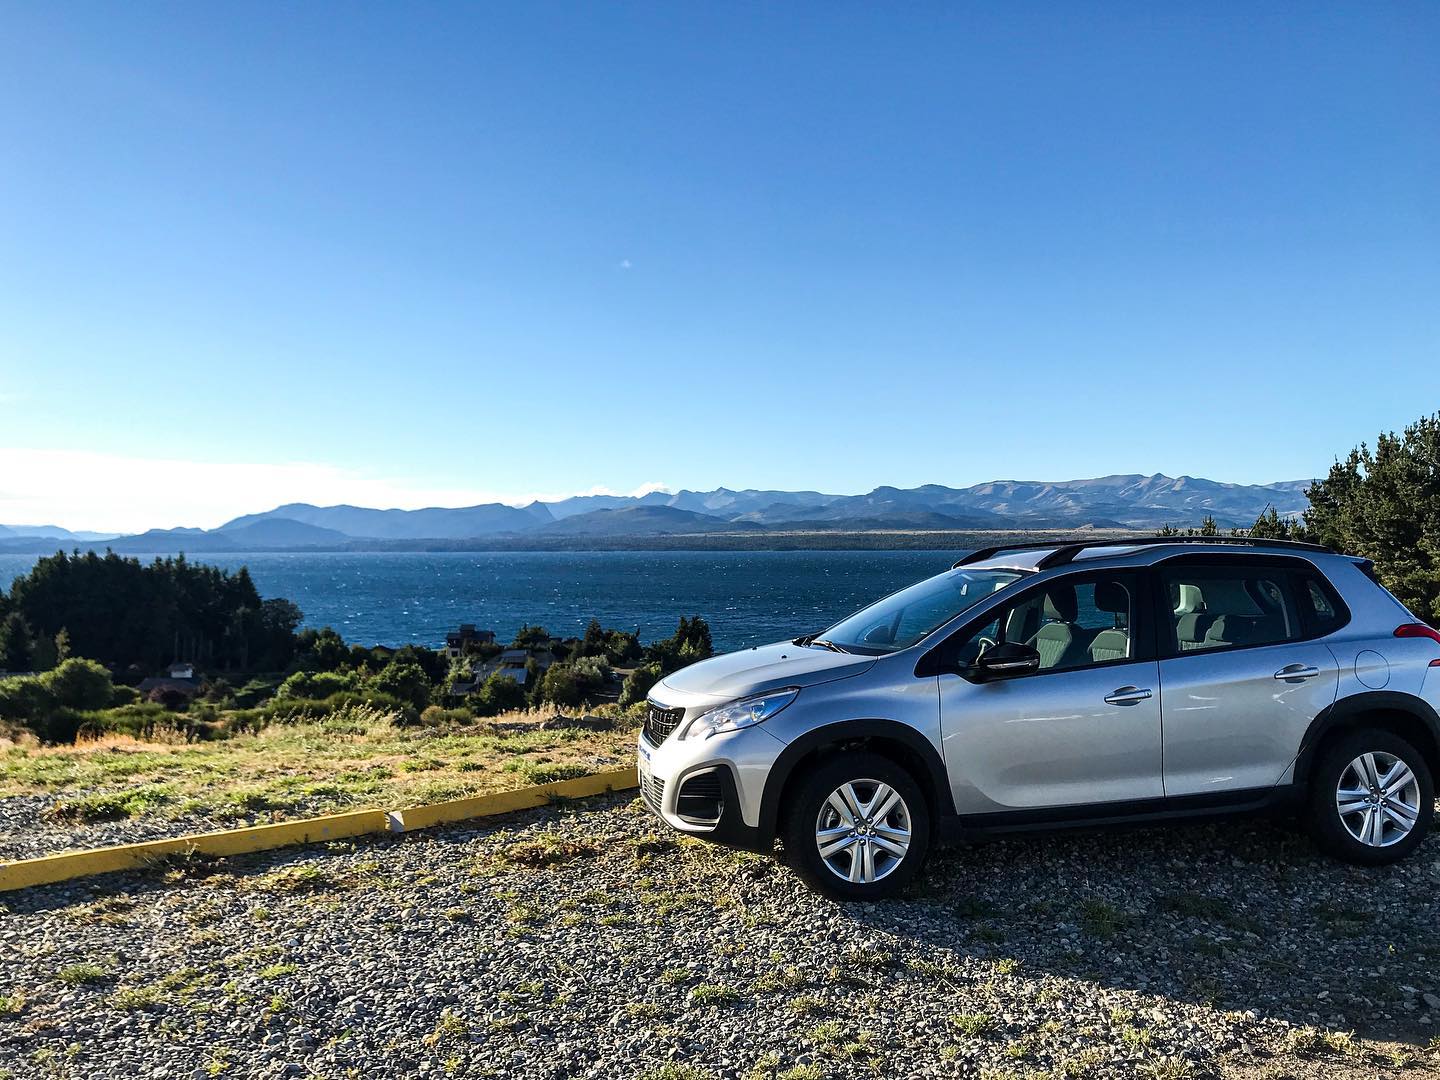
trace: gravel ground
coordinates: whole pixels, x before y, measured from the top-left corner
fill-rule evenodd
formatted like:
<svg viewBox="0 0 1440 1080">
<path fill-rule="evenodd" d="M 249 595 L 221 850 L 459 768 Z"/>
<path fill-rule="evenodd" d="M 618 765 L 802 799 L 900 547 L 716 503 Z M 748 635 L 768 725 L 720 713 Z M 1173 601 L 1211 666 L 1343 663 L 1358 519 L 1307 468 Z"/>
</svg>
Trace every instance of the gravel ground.
<svg viewBox="0 0 1440 1080">
<path fill-rule="evenodd" d="M 659 830 L 636 800 L 619 798 L 533 812 L 486 824 L 170 867 L 5 895 L 0 922 L 0 1076 L 29 1077 L 643 1077 L 647 1080 L 849 1076 L 1347 1077 L 1440 1075 L 1440 1052 L 1427 1049 L 1440 1027 L 1439 843 L 1431 841 L 1408 863 L 1368 873 L 1320 859 L 1302 837 L 1263 823 L 1028 838 L 940 854 L 910 897 L 881 905 L 839 905 L 814 895 L 774 862 L 684 840 Z"/>
<path fill-rule="evenodd" d="M 223 819 L 198 815 L 185 815 L 172 818 L 152 816 L 105 822 L 73 823 L 51 816 L 50 810 L 61 798 L 49 795 L 26 795 L 0 798 L 0 861 L 28 859 L 78 849 L 89 849 L 266 823 L 268 819 Z M 296 816 L 304 816 L 308 812 L 303 807 Z M 328 812 L 317 804 L 316 813 Z"/>
</svg>

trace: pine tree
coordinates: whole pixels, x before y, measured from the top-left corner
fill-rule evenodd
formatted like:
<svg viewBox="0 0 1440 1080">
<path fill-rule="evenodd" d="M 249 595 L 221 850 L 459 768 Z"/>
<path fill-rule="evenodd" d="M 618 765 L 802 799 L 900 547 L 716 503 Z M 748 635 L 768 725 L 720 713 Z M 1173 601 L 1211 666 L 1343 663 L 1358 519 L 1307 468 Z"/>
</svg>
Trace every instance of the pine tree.
<svg viewBox="0 0 1440 1080">
<path fill-rule="evenodd" d="M 13 672 L 33 670 L 35 645 L 34 635 L 28 623 L 19 611 L 12 611 L 0 625 L 0 669 Z"/>
<path fill-rule="evenodd" d="M 1289 539 L 1291 534 L 1291 529 L 1288 521 L 1279 517 L 1273 505 L 1267 505 L 1266 509 L 1261 513 L 1250 529 L 1248 535 L 1254 538 L 1275 539 Z"/>
<path fill-rule="evenodd" d="M 1371 559 L 1382 582 L 1408 607 L 1431 622 L 1440 621 L 1440 413 L 1417 420 L 1398 435 L 1392 432 L 1378 436 L 1373 450 L 1363 443 L 1331 466 L 1328 476 L 1307 488 L 1310 507 L 1304 514 L 1307 537 L 1342 551 Z"/>
</svg>

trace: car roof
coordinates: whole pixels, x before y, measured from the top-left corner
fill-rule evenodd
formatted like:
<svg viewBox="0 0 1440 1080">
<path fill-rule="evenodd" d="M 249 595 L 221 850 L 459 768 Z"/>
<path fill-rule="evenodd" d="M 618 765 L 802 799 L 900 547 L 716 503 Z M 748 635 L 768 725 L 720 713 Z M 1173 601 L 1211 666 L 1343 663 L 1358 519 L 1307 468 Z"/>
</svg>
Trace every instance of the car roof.
<svg viewBox="0 0 1440 1080">
<path fill-rule="evenodd" d="M 1150 565 L 1172 558 L 1177 554 L 1253 555 L 1299 555 L 1316 564 L 1335 559 L 1357 563 L 1365 560 L 1340 554 L 1320 545 L 1289 541 L 1242 537 L 1148 537 L 1108 538 L 1085 538 L 985 548 L 971 553 L 955 563 L 955 567 L 1016 569 L 1036 572 L 1059 568 L 1083 562 L 1088 565 Z"/>
</svg>

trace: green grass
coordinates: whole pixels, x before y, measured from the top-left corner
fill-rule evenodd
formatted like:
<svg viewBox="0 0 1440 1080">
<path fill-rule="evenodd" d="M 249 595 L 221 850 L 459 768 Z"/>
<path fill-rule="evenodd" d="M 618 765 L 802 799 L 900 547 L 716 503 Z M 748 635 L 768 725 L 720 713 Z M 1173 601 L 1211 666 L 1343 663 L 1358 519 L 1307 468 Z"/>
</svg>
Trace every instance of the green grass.
<svg viewBox="0 0 1440 1080">
<path fill-rule="evenodd" d="M 716 1080 L 716 1074 L 708 1070 L 693 1065 L 669 1063 L 665 1065 L 645 1070 L 637 1074 L 636 1080 Z"/>
<path fill-rule="evenodd" d="M 1132 920 L 1125 912 L 1104 901 L 1091 899 L 1082 902 L 1080 906 L 1080 920 L 1083 927 L 1091 934 L 1098 937 L 1109 938 L 1130 925 Z"/>
<path fill-rule="evenodd" d="M 79 963 L 62 968 L 56 973 L 56 978 L 63 983 L 74 986 L 95 984 L 108 978 L 108 972 L 103 968 L 92 963 Z"/>
<path fill-rule="evenodd" d="M 951 1023 L 963 1034 L 972 1038 L 978 1038 L 992 1031 L 994 1027 L 994 1020 L 989 1014 L 981 1012 L 955 1014 L 951 1019 Z"/>
<path fill-rule="evenodd" d="M 530 834 L 526 839 L 511 844 L 500 851 L 495 858 L 503 865 L 529 867 L 544 867 L 562 865 L 595 855 L 598 849 L 589 842 L 577 839 L 553 827 Z"/>
<path fill-rule="evenodd" d="M 739 1000 L 740 994 L 732 988 L 718 984 L 700 984 L 691 991 L 688 999 L 691 1007 L 721 1006 L 729 1004 Z"/>
<path fill-rule="evenodd" d="M 258 731 L 210 741 L 187 742 L 173 731 L 158 731 L 148 742 L 116 733 L 71 746 L 43 747 L 27 742 L 0 749 L 0 797 L 33 794 L 57 796 L 54 814 L 61 821 L 83 823 L 200 814 L 223 820 L 277 820 L 367 806 L 397 807 L 488 793 L 610 769 L 633 757 L 634 735 L 623 722 L 609 732 L 539 729 L 548 713 L 528 712 L 444 727 L 398 727 L 392 715 L 361 707 L 320 720 L 275 723 Z"/>
</svg>

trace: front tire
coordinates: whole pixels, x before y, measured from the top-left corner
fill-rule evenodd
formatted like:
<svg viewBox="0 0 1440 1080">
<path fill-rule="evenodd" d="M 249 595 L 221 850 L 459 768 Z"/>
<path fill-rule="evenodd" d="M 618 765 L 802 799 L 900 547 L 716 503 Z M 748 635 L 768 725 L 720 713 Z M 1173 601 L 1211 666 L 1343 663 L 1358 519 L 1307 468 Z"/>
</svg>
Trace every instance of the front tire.
<svg viewBox="0 0 1440 1080">
<path fill-rule="evenodd" d="M 903 767 L 883 755 L 853 750 L 822 760 L 801 782 L 788 801 L 782 832 L 788 862 L 812 888 L 838 899 L 871 900 L 896 894 L 920 873 L 929 846 L 931 831 L 930 808 L 913 776 Z"/>
<path fill-rule="evenodd" d="M 1409 855 L 1429 832 L 1434 812 L 1434 782 L 1424 757 L 1407 741 L 1391 733 L 1374 729 L 1363 729 L 1341 737 L 1322 754 L 1314 772 L 1309 795 L 1311 829 L 1320 849 L 1341 860 L 1359 865 L 1375 866 L 1392 863 Z"/>
</svg>

